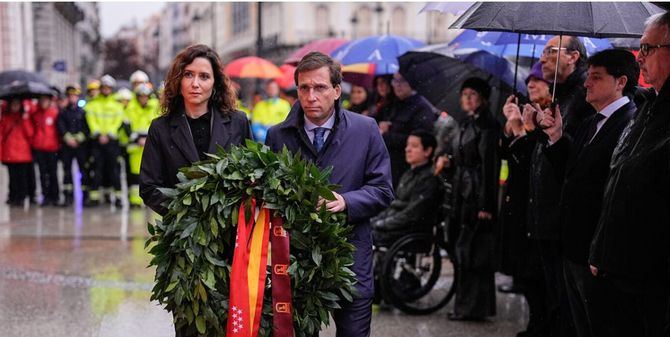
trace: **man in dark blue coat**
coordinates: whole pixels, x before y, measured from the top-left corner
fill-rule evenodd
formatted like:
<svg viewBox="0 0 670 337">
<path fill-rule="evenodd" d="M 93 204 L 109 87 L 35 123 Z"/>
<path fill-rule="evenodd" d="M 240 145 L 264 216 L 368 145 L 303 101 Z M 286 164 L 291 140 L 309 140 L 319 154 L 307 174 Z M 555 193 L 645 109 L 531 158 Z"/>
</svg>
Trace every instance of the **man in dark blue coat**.
<svg viewBox="0 0 670 337">
<path fill-rule="evenodd" d="M 357 276 L 359 293 L 352 303 L 342 303 L 342 309 L 336 310 L 334 317 L 338 337 L 357 337 L 370 336 L 371 308 L 373 293 L 372 239 L 369 219 L 389 206 L 393 198 L 389 155 L 374 119 L 342 109 L 338 105 L 341 92 L 341 68 L 328 56 L 315 51 L 304 57 L 298 65 L 295 74 L 299 101 L 293 107 L 285 121 L 269 129 L 265 143 L 274 151 L 279 153 L 285 145 L 292 153 L 300 152 L 305 159 L 315 162 L 321 169 L 333 166 L 330 182 L 342 186 L 334 193 L 336 200 L 326 202 L 326 207 L 333 212 L 347 212 L 348 222 L 355 227 L 350 241 L 356 248 L 353 270 Z"/>
</svg>

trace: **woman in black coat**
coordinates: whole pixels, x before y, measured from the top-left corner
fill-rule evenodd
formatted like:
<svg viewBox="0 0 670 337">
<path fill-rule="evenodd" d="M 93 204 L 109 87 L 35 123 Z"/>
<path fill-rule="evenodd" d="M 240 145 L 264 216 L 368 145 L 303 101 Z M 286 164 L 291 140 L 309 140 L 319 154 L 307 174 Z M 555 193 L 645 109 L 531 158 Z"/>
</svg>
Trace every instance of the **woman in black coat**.
<svg viewBox="0 0 670 337">
<path fill-rule="evenodd" d="M 223 72 L 223 66 L 217 53 L 206 45 L 193 45 L 183 50 L 175 57 L 166 78 L 164 93 L 161 98 L 162 116 L 154 120 L 150 126 L 143 154 L 140 172 L 140 194 L 145 204 L 161 215 L 168 213 L 165 203 L 167 197 L 160 192 L 158 188 L 172 188 L 178 183 L 177 174 L 179 169 L 201 160 L 207 159 L 206 153 L 215 153 L 218 145 L 227 148 L 234 144 L 241 144 L 247 139 L 251 139 L 250 125 L 244 113 L 236 110 L 236 99 L 234 90 L 229 79 Z"/>
<path fill-rule="evenodd" d="M 495 289 L 494 278 L 495 266 L 494 251 L 495 245 L 493 226 L 496 213 L 499 165 L 498 160 L 498 144 L 500 137 L 500 126 L 489 110 L 487 102 L 490 92 L 490 87 L 486 82 L 478 78 L 470 78 L 464 82 L 461 88 L 461 108 L 469 114 L 460 124 L 459 132 L 454 143 L 454 155 L 452 165 L 455 169 L 454 182 L 455 203 L 453 225 L 457 227 L 457 240 L 455 244 L 457 274 L 454 312 L 449 315 L 450 320 L 480 320 L 495 314 Z"/>
</svg>

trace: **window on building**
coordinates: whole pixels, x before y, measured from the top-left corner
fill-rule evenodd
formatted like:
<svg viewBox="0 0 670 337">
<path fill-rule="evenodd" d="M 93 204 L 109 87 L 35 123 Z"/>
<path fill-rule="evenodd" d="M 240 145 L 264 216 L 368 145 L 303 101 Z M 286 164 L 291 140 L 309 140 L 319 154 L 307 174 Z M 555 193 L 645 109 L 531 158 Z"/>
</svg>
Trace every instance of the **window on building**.
<svg viewBox="0 0 670 337">
<path fill-rule="evenodd" d="M 356 28 L 356 37 L 364 37 L 373 35 L 373 29 L 372 10 L 367 6 L 361 6 L 356 13 L 358 20 Z"/>
<path fill-rule="evenodd" d="M 233 34 L 236 35 L 245 32 L 249 29 L 250 23 L 250 3 L 234 2 L 232 3 L 233 21 Z"/>
<path fill-rule="evenodd" d="M 329 18 L 329 8 L 325 5 L 319 5 L 316 9 L 315 22 L 316 30 L 315 32 L 318 37 L 326 37 L 328 34 L 330 25 Z"/>
<path fill-rule="evenodd" d="M 399 35 L 406 35 L 407 22 L 405 9 L 401 7 L 394 7 L 392 14 L 392 19 L 390 25 L 390 29 L 392 34 Z"/>
</svg>

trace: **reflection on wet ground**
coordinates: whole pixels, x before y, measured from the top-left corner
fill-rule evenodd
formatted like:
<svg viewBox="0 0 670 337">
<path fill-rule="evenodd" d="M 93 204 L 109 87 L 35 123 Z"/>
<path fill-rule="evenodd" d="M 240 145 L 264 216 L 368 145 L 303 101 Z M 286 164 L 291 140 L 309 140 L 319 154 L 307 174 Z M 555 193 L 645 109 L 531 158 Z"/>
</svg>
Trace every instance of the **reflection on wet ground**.
<svg viewBox="0 0 670 337">
<path fill-rule="evenodd" d="M 153 214 L 145 209 L 117 209 L 111 206 L 103 206 L 92 209 L 44 207 L 9 208 L 3 204 L 6 193 L 6 181 L 0 181 L 0 336 L 44 337 L 115 336 L 174 336 L 171 315 L 154 302 L 149 302 L 154 270 L 147 267 L 150 259 L 144 248 L 144 242 L 147 236 L 146 223 L 153 220 Z M 521 296 L 500 294 L 498 298 L 498 315 L 485 323 L 459 323 L 447 321 L 446 312 L 451 306 L 429 316 L 410 316 L 394 311 L 374 311 L 372 336 L 514 336 L 525 324 L 527 306 Z M 334 336 L 334 326 L 330 325 L 321 336 Z"/>
</svg>

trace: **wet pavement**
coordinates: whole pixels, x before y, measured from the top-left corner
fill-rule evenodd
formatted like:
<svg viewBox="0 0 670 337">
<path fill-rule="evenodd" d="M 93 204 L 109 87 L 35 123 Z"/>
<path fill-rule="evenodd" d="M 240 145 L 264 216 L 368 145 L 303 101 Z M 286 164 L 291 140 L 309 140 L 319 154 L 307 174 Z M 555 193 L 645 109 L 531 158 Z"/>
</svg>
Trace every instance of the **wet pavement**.
<svg viewBox="0 0 670 337">
<path fill-rule="evenodd" d="M 146 223 L 154 218 L 152 213 L 144 209 L 115 208 L 107 205 L 92 209 L 25 206 L 20 208 L 5 206 L 7 179 L 6 171 L 3 165 L 0 169 L 0 336 L 26 337 L 133 336 L 174 336 L 171 315 L 154 302 L 149 302 L 154 270 L 146 267 L 150 259 L 143 246 L 147 236 Z M 450 305 L 435 314 L 424 316 L 410 316 L 394 311 L 375 311 L 372 324 L 372 336 L 386 337 L 405 336 L 435 337 L 460 336 L 513 336 L 523 328 L 527 315 L 527 306 L 521 296 L 498 294 L 498 315 L 486 322 L 474 323 L 451 322 L 446 319 L 446 311 L 450 309 Z M 332 324 L 320 336 L 335 336 Z M 504 282 L 504 278 L 499 276 L 497 281 Z"/>
</svg>

